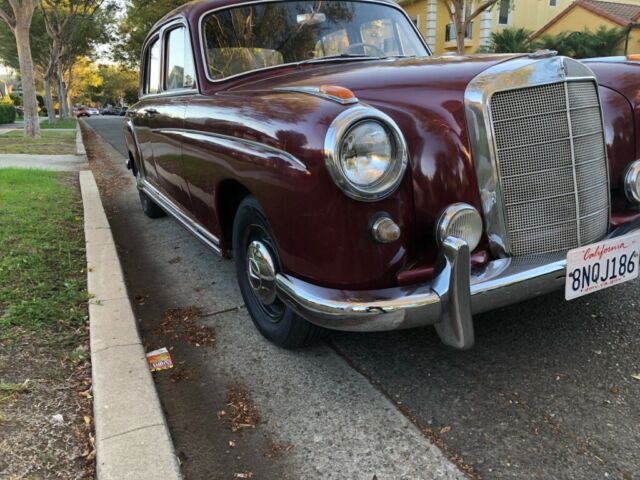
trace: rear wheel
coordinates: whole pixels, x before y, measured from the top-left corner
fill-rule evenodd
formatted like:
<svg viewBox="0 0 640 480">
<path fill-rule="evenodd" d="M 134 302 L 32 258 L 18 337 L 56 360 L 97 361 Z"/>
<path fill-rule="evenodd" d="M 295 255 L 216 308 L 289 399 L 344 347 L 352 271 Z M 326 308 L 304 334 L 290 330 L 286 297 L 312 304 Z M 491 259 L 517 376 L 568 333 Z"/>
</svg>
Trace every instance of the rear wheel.
<svg viewBox="0 0 640 480">
<path fill-rule="evenodd" d="M 284 304 L 276 294 L 275 277 L 280 268 L 277 252 L 270 229 L 260 205 L 253 196 L 248 196 L 241 203 L 236 214 L 233 229 L 233 249 L 237 275 L 241 293 L 253 322 L 262 335 L 273 343 L 281 347 L 291 349 L 306 346 L 316 342 L 325 334 L 326 330 L 305 320 Z"/>
<path fill-rule="evenodd" d="M 141 204 L 144 214 L 148 217 L 153 219 L 162 217 L 167 214 L 145 193 L 139 188 L 138 190 Z M 141 179 L 139 171 L 136 176 L 139 183 Z"/>
</svg>

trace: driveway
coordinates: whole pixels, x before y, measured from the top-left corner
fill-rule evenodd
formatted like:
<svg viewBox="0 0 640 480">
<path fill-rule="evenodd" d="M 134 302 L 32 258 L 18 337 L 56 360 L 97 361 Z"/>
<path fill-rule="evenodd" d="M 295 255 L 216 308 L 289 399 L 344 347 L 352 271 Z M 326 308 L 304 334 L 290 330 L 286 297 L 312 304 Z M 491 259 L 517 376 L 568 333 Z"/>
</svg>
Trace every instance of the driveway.
<svg viewBox="0 0 640 480">
<path fill-rule="evenodd" d="M 141 214 L 132 182 L 125 188 L 105 198 L 132 296 L 138 299 L 136 310 L 144 338 L 152 348 L 168 342 L 159 327 L 166 309 L 196 305 L 207 315 L 203 321 L 217 333 L 216 347 L 206 349 L 175 342 L 174 361 L 184 361 L 191 379 L 175 383 L 166 375 L 157 375 L 157 383 L 176 446 L 183 456 L 186 478 L 231 478 L 245 468 L 257 473 L 255 478 L 433 478 L 456 475 L 439 451 L 475 478 L 640 479 L 640 381 L 632 376 L 640 373 L 640 281 L 566 303 L 560 293 L 476 317 L 476 347 L 463 353 L 442 346 L 432 328 L 377 334 L 333 334 L 326 344 L 305 351 L 285 352 L 265 343 L 254 330 L 238 295 L 233 264 L 214 257 L 170 219 L 149 220 Z M 238 435 L 228 431 L 215 412 L 226 410 L 228 388 L 241 384 L 252 396 L 262 420 L 256 428 Z M 91 118 L 87 123 L 122 153 L 121 119 Z M 293 445 L 285 454 L 269 455 L 276 445 Z M 109 160 L 119 169 L 123 162 L 114 151 Z"/>
</svg>

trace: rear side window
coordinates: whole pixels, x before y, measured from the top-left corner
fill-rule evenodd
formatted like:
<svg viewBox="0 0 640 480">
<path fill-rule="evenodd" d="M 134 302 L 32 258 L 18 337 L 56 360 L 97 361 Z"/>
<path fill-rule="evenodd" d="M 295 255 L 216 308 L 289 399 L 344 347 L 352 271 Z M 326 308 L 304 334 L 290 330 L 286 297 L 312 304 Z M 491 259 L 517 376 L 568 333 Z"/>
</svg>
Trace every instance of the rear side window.
<svg viewBox="0 0 640 480">
<path fill-rule="evenodd" d="M 179 27 L 169 31 L 166 36 L 166 59 L 165 84 L 167 90 L 190 89 L 195 87 L 195 71 L 192 52 L 189 38 L 185 27 Z"/>
<path fill-rule="evenodd" d="M 161 57 L 161 51 L 159 39 L 155 39 L 150 45 L 147 50 L 146 66 L 145 85 L 144 92 L 148 94 L 160 93 L 161 65 L 160 61 Z"/>
</svg>

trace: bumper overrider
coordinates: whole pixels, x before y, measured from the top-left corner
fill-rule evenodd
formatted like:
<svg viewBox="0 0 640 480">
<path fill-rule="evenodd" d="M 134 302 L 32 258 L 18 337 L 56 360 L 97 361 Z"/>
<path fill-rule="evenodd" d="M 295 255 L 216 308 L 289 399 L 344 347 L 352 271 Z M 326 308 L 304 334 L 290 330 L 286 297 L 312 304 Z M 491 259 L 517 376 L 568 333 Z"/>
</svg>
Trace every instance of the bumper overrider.
<svg viewBox="0 0 640 480">
<path fill-rule="evenodd" d="M 469 247 L 464 241 L 454 237 L 448 237 L 442 242 L 436 267 L 436 273 L 431 283 L 377 290 L 361 291 L 336 290 L 316 286 L 283 274 L 277 274 L 276 281 L 278 296 L 292 309 L 311 322 L 328 329 L 363 332 L 368 331 L 384 331 L 434 325 L 444 343 L 457 349 L 469 349 L 474 343 L 474 331 L 472 315 L 516 303 L 564 288 L 565 284 L 566 265 L 565 254 L 551 254 L 494 260 L 477 269 L 471 269 Z M 606 237 L 613 238 L 640 231 L 640 220 L 621 225 Z"/>
</svg>

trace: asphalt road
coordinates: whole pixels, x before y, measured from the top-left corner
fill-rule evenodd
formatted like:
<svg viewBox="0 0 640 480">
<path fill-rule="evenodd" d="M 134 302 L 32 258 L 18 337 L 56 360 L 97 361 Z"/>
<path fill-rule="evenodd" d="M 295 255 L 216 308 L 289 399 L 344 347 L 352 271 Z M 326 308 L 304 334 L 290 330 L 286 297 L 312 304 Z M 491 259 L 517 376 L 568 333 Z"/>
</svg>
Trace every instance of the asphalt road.
<svg viewBox="0 0 640 480">
<path fill-rule="evenodd" d="M 247 361 L 254 362 L 255 376 L 243 370 L 243 379 L 262 402 L 273 406 L 265 413 L 286 431 L 289 417 L 293 423 L 297 410 L 291 406 L 298 398 L 296 388 L 304 392 L 312 378 L 327 382 L 338 377 L 338 390 L 348 389 L 347 400 L 356 423 L 379 401 L 367 388 L 383 395 L 428 438 L 435 440 L 449 458 L 463 459 L 481 478 L 604 479 L 604 478 L 640 479 L 640 381 L 631 376 L 640 373 L 640 281 L 566 303 L 560 293 L 476 317 L 476 346 L 468 352 L 453 351 L 441 345 L 432 328 L 379 334 L 333 334 L 326 345 L 305 352 L 275 352 L 246 330 L 230 331 L 214 355 L 188 356 L 201 386 L 181 394 L 170 382 L 157 381 L 177 446 L 185 448 L 183 455 L 200 458 L 206 456 L 206 446 L 220 439 L 211 438 L 216 421 L 205 420 L 203 395 L 224 403 L 215 385 L 227 382 L 236 365 L 228 364 L 221 351 L 237 334 L 252 338 L 250 343 L 237 348 L 254 348 Z M 141 250 L 135 236 L 125 221 L 138 213 L 121 210 L 138 207 L 131 201 L 105 200 L 114 211 L 111 216 L 131 290 L 164 300 L 155 306 L 147 299 L 138 308 L 144 337 L 151 342 L 162 308 L 181 296 L 181 303 L 197 295 L 191 289 L 219 296 L 214 299 L 220 308 L 238 309 L 237 302 L 226 302 L 229 293 L 211 291 L 211 279 L 234 290 L 235 277 L 231 262 L 216 260 L 212 269 L 209 254 L 168 219 L 160 220 L 165 237 L 150 239 L 148 250 Z M 352 452 L 342 452 L 338 447 L 326 456 L 337 465 L 350 459 L 357 466 L 366 452 L 356 445 L 363 428 L 329 419 L 325 433 L 347 442 L 355 440 Z M 88 121 L 104 139 L 123 152 L 120 119 L 96 118 Z M 410 454 L 379 478 L 434 478 L 427 470 L 402 469 L 416 460 Z M 307 399 L 318 412 L 326 406 L 339 409 L 344 399 L 335 399 L 335 388 L 313 392 L 320 396 Z M 260 379 L 274 373 L 259 362 L 269 360 L 273 369 L 286 369 L 288 384 L 271 390 Z M 267 462 L 255 471 L 264 471 L 262 478 L 285 478 L 291 464 Z M 388 423 L 375 426 L 385 448 L 407 439 L 394 436 L 397 433 Z M 343 471 L 327 476 L 326 469 L 303 478 L 366 478 Z M 216 331 L 232 324 L 237 328 L 237 315 L 224 321 L 225 313 L 216 316 Z M 162 266 L 145 272 L 155 262 L 140 262 L 141 255 L 165 261 Z M 349 367 L 342 368 L 326 350 L 337 352 Z M 145 287 L 150 282 L 164 285 L 162 293 Z M 201 428 L 192 428 L 194 414 L 203 419 Z M 196 468 L 190 478 L 209 478 Z M 423 454 L 423 446 L 415 449 L 415 457 Z M 337 449 L 344 455 L 335 459 L 332 457 Z M 315 369 L 329 368 L 320 376 Z M 224 464 L 231 470 L 237 462 Z M 269 351 L 268 358 L 258 352 Z"/>
</svg>

